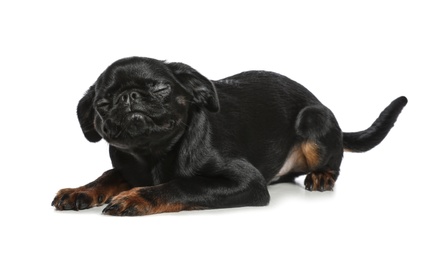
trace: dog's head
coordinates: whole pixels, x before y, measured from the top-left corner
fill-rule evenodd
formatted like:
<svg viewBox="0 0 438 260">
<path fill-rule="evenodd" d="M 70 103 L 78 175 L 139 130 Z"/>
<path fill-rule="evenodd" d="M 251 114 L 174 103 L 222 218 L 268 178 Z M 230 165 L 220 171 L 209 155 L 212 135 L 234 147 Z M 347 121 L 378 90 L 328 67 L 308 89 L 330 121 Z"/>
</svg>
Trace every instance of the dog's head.
<svg viewBox="0 0 438 260">
<path fill-rule="evenodd" d="M 180 135 L 187 123 L 189 111 L 205 108 L 212 112 L 216 112 L 220 109 L 216 91 L 213 83 L 189 66 L 181 63 L 169 63 L 147 58 L 133 57 L 119 60 L 108 67 L 100 76 L 94 85 L 90 87 L 84 96 L 79 102 L 77 109 L 78 118 L 85 137 L 92 142 L 97 142 L 103 138 L 111 145 L 124 149 L 131 149 L 166 143 Z"/>
</svg>

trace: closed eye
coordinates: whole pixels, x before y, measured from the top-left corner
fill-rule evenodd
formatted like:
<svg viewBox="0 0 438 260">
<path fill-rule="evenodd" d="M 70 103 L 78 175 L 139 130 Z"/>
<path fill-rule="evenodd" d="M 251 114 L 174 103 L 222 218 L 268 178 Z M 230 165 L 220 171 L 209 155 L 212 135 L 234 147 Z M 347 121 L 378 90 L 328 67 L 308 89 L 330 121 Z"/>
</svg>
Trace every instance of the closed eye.
<svg viewBox="0 0 438 260">
<path fill-rule="evenodd" d="M 109 107 L 110 103 L 108 100 L 104 99 L 99 99 L 101 100 L 97 100 L 95 104 L 96 108 L 101 109 L 107 109 Z"/>
<path fill-rule="evenodd" d="M 153 89 L 152 87 L 152 93 L 157 94 L 168 94 L 170 92 L 170 88 L 171 89 L 169 84 L 160 84 L 156 85 Z"/>
</svg>

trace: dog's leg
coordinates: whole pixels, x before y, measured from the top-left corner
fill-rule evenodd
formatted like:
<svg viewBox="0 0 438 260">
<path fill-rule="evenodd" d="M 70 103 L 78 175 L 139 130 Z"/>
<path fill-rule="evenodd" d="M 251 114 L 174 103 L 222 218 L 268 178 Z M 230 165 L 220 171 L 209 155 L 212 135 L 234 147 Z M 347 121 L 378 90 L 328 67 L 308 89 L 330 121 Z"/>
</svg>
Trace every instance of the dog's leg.
<svg viewBox="0 0 438 260">
<path fill-rule="evenodd" d="M 86 185 L 76 188 L 70 188 L 62 189 L 58 192 L 53 201 L 52 204 L 58 210 L 80 210 L 101 205 L 108 202 L 114 196 L 121 192 L 129 189 L 130 187 L 122 177 L 118 171 L 113 169 L 106 172 L 96 180 Z"/>
<path fill-rule="evenodd" d="M 334 116 L 330 110 L 322 105 L 316 106 L 309 106 L 300 111 L 296 123 L 296 128 L 297 132 L 302 138 L 302 142 L 300 145 L 300 151 L 304 159 L 303 160 L 308 172 L 304 182 L 306 189 L 312 191 L 321 191 L 332 190 L 339 174 L 339 170 L 343 155 L 342 133 Z"/>
<path fill-rule="evenodd" d="M 221 208 L 245 206 L 260 206 L 268 204 L 269 200 L 269 194 L 267 189 L 266 182 L 259 171 L 253 166 L 247 162 L 242 160 L 236 160 L 234 161 L 208 166 L 204 168 L 205 175 L 197 175 L 193 177 L 177 179 L 160 185 L 149 187 L 138 187 L 121 193 L 113 198 L 109 205 L 103 210 L 103 214 L 123 216 L 132 216 L 152 214 L 166 212 L 174 212 L 184 210 Z"/>
</svg>

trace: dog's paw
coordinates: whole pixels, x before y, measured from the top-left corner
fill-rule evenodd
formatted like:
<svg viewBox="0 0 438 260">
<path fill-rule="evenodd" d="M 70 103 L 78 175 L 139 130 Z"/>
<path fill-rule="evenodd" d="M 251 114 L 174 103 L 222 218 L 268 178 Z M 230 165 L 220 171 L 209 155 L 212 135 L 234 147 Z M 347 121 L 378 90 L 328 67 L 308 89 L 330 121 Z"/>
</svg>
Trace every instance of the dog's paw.
<svg viewBox="0 0 438 260">
<path fill-rule="evenodd" d="M 307 175 L 304 182 L 305 186 L 305 189 L 311 191 L 332 191 L 334 187 L 336 179 L 335 175 L 334 174 L 330 172 L 318 173 L 314 173 L 312 172 Z"/>
<path fill-rule="evenodd" d="M 139 192 L 140 188 L 133 188 L 133 189 L 121 193 L 113 198 L 109 204 L 103 209 L 102 213 L 107 215 L 120 216 L 139 216 L 148 214 L 150 213 L 154 205 L 145 198 L 141 196 Z"/>
<path fill-rule="evenodd" d="M 58 210 L 81 210 L 89 208 L 103 204 L 105 201 L 105 197 L 103 194 L 99 194 L 95 189 L 89 189 L 82 187 L 78 188 L 71 188 L 61 189 L 57 194 L 51 204 L 53 206 Z"/>
<path fill-rule="evenodd" d="M 183 210 L 189 210 L 201 208 L 199 207 L 190 206 L 182 203 L 171 202 L 165 199 L 163 195 L 163 191 L 158 187 L 137 187 L 139 188 L 134 188 L 128 191 L 125 191 L 112 198 L 111 202 L 104 209 L 102 213 L 107 215 L 120 216 L 138 216 L 154 214 L 166 212 L 177 212 Z"/>
</svg>

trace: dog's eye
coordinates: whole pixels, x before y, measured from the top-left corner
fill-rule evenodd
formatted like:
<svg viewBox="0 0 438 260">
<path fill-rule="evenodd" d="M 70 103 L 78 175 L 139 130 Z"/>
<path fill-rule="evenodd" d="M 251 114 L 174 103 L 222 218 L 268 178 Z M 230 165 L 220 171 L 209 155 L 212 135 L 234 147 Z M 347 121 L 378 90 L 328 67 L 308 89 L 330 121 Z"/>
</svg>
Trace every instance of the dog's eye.
<svg viewBox="0 0 438 260">
<path fill-rule="evenodd" d="M 105 110 L 106 109 L 109 107 L 110 103 L 108 100 L 104 99 L 100 99 L 96 101 L 95 105 L 97 109 Z"/>
<path fill-rule="evenodd" d="M 156 85 L 153 89 L 152 87 L 152 92 L 155 94 L 167 94 L 169 93 L 171 88 L 170 89 L 170 84 L 160 84 Z"/>
</svg>

